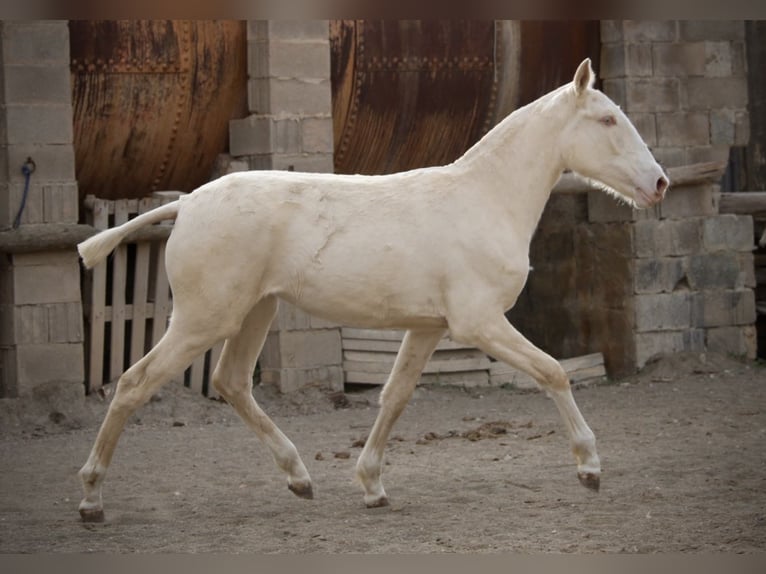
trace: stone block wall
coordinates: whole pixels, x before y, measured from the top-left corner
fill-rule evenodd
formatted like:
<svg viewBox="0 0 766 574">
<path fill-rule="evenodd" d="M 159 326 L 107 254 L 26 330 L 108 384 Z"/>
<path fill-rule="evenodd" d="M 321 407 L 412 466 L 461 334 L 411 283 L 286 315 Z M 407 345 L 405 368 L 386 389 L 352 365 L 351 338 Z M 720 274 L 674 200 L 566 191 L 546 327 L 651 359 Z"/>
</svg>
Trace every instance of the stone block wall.
<svg viewBox="0 0 766 574">
<path fill-rule="evenodd" d="M 327 21 L 273 21 L 252 21 L 248 23 L 248 97 L 250 117 L 230 122 L 230 153 L 247 168 L 289 170 L 309 172 L 333 172 L 333 137 L 330 69 L 329 25 Z M 276 385 L 285 393 L 309 384 L 316 384 L 336 390 L 344 389 L 340 327 L 311 316 L 289 304 L 281 302 L 278 316 L 273 323 L 260 359 L 261 382 Z"/>
<path fill-rule="evenodd" d="M 719 182 L 674 187 L 672 183 L 665 201 L 649 210 L 635 210 L 600 192 L 551 198 L 531 247 L 532 271 L 526 288 L 510 318 L 532 341 L 559 358 L 603 351 L 608 372 L 613 376 L 626 375 L 642 367 L 653 357 L 661 353 L 716 351 L 753 359 L 756 355 L 754 249 L 753 221 L 750 216 L 721 215 L 718 210 Z M 730 147 L 746 144 L 749 135 L 744 49 L 744 23 L 730 21 L 602 21 L 601 88 L 625 110 L 659 161 L 667 167 L 728 159 Z"/>
<path fill-rule="evenodd" d="M 743 21 L 626 21 L 604 20 L 601 26 L 602 51 L 599 69 L 603 90 L 626 111 L 660 162 L 670 167 L 707 161 L 727 160 L 731 146 L 746 144 L 749 134 L 745 53 L 745 26 Z"/>
<path fill-rule="evenodd" d="M 0 21 L 0 230 L 11 232 L 22 202 L 26 179 L 20 168 L 30 157 L 35 164 L 19 226 L 43 228 L 46 224 L 76 224 L 78 216 L 78 196 L 75 172 L 69 62 L 69 37 L 67 21 Z M 67 250 L 42 251 L 27 253 L 0 253 L 0 396 L 15 396 L 31 393 L 36 385 L 57 382 L 83 385 L 84 377 L 84 336 L 80 284 L 80 267 L 76 252 L 71 248 Z"/>
</svg>

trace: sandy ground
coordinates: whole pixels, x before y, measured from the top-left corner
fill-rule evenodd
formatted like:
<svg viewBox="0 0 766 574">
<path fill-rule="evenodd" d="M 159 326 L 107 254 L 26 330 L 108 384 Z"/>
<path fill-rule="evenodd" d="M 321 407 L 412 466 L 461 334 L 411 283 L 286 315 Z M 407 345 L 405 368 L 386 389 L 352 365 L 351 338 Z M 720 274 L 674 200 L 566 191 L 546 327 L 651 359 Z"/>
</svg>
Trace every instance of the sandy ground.
<svg viewBox="0 0 766 574">
<path fill-rule="evenodd" d="M 434 553 L 543 552 L 762 552 L 766 547 L 766 368 L 711 355 L 664 358 L 632 378 L 577 389 L 575 398 L 597 436 L 604 470 L 599 494 L 580 487 L 563 428 L 552 402 L 543 394 L 501 389 L 420 388 L 395 428 L 387 452 L 384 480 L 392 504 L 388 508 L 366 509 L 352 472 L 359 448 L 375 417 L 378 389 L 329 396 L 315 388 L 283 398 L 256 386 L 255 396 L 297 446 L 314 480 L 314 501 L 293 497 L 266 450 L 226 404 L 197 396 L 181 386 L 169 386 L 134 416 L 122 437 L 104 488 L 106 523 L 81 524 L 77 510 L 81 492 L 76 472 L 86 459 L 108 401 L 94 395 L 82 400 L 65 388 L 53 388 L 31 400 L 0 400 L 0 552 Z"/>
</svg>

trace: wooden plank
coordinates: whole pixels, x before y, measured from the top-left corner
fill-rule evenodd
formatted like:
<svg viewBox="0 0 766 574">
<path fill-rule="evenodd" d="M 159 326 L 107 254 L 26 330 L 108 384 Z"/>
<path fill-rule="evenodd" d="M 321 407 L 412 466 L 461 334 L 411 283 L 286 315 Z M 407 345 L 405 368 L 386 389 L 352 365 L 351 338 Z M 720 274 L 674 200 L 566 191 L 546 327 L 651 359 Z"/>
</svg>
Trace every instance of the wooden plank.
<svg viewBox="0 0 766 574">
<path fill-rule="evenodd" d="M 458 372 L 482 370 L 488 370 L 490 365 L 490 360 L 485 357 L 483 358 L 464 359 L 433 361 L 429 361 L 425 367 L 422 373 Z M 355 372 L 378 373 L 388 373 L 393 369 L 394 361 L 365 361 L 343 360 L 343 366 L 344 370 Z"/>
<path fill-rule="evenodd" d="M 719 181 L 723 175 L 729 161 L 715 161 L 713 162 L 704 162 L 682 166 L 668 168 L 666 172 L 670 181 L 670 188 L 679 187 Z M 551 193 L 581 193 L 599 189 L 582 178 L 572 173 L 563 173 L 553 188 Z"/>
<path fill-rule="evenodd" d="M 136 245 L 136 252 L 132 312 L 130 317 L 132 326 L 131 335 L 131 351 L 130 360 L 131 366 L 145 354 L 146 323 L 147 319 L 149 270 L 151 245 L 143 242 Z M 143 198 L 138 204 L 138 214 L 145 213 L 151 209 L 151 202 Z"/>
<path fill-rule="evenodd" d="M 388 353 L 352 350 L 343 350 L 343 356 L 344 360 L 367 362 L 378 362 L 383 361 L 393 365 L 397 353 Z M 438 351 L 433 354 L 430 360 L 435 361 L 466 359 L 487 359 L 486 355 L 481 351 L 477 349 L 465 349 L 463 350 L 450 350 Z"/>
<path fill-rule="evenodd" d="M 107 272 L 107 262 L 104 261 L 91 270 L 91 298 L 89 316 L 90 325 L 88 368 L 88 391 L 93 392 L 99 390 L 103 384 L 103 376 L 105 333 L 106 278 Z M 93 226 L 99 230 L 108 228 L 108 202 L 101 200 L 94 200 L 91 217 Z"/>
<path fill-rule="evenodd" d="M 342 339 L 342 348 L 345 350 L 353 350 L 379 352 L 397 353 L 402 343 L 394 340 L 345 339 Z M 472 349 L 473 347 L 446 339 L 442 339 L 436 348 L 436 351 L 451 350 L 463 350 Z"/>
<path fill-rule="evenodd" d="M 389 330 L 367 329 L 362 329 L 342 327 L 341 330 L 341 334 L 342 338 L 353 339 L 380 340 L 397 341 L 401 342 L 406 331 L 400 330 Z"/>
<path fill-rule="evenodd" d="M 202 394 L 205 374 L 205 361 L 206 351 L 196 358 L 191 365 L 190 382 L 189 386 L 191 390 Z"/>
<path fill-rule="evenodd" d="M 577 383 L 606 376 L 606 372 L 602 353 L 594 353 L 583 356 L 560 360 L 560 364 L 569 377 L 572 383 Z M 533 379 L 527 375 L 502 362 L 492 362 L 490 369 L 490 379 L 493 385 L 508 383 L 513 384 L 521 388 L 536 388 L 537 386 Z"/>
<path fill-rule="evenodd" d="M 487 386 L 489 383 L 488 371 L 484 370 L 477 371 L 469 371 L 457 373 L 445 373 L 423 374 L 420 379 L 420 384 L 457 385 L 467 387 Z M 388 375 L 383 373 L 371 373 L 351 371 L 344 371 L 345 383 L 357 384 L 382 385 L 386 383 Z"/>
<path fill-rule="evenodd" d="M 156 277 L 154 295 L 154 315 L 152 329 L 152 347 L 157 344 L 165 332 L 167 327 L 167 320 L 170 314 L 171 308 L 171 304 L 169 292 L 169 285 L 164 263 L 165 255 L 165 244 L 161 242 L 158 246 L 158 251 L 155 272 Z"/>
<path fill-rule="evenodd" d="M 114 251 L 112 257 L 112 310 L 110 348 L 110 366 L 109 370 L 110 380 L 117 380 L 125 369 L 124 362 L 125 340 L 125 297 L 127 278 L 127 248 L 126 244 L 121 244 Z M 118 226 L 128 221 L 128 200 L 115 200 L 114 205 L 114 227 Z"/>
<path fill-rule="evenodd" d="M 750 215 L 757 219 L 766 219 L 766 191 L 747 191 L 743 192 L 728 192 L 720 194 L 719 209 L 719 213 L 731 214 Z"/>
</svg>

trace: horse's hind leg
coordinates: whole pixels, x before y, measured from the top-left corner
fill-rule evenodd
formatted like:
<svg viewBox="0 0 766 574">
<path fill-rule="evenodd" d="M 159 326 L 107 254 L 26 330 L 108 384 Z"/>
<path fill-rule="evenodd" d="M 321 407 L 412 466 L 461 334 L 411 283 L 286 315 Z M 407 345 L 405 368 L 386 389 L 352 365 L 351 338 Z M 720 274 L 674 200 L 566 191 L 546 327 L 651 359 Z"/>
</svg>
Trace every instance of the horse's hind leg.
<svg viewBox="0 0 766 574">
<path fill-rule="evenodd" d="M 78 508 L 83 521 L 94 522 L 102 521 L 104 517 L 101 492 L 102 484 L 119 438 L 129 417 L 163 385 L 219 339 L 210 333 L 198 332 L 182 328 L 182 322 L 174 319 L 165 335 L 150 352 L 131 367 L 121 376 L 116 386 L 116 391 L 86 463 L 79 472 L 85 495 Z"/>
<path fill-rule="evenodd" d="M 280 430 L 258 405 L 252 394 L 252 379 L 257 360 L 267 335 L 268 329 L 277 311 L 277 299 L 271 296 L 263 299 L 249 312 L 243 323 L 239 332 L 226 340 L 221 357 L 213 375 L 213 385 L 270 450 L 278 467 L 287 474 L 288 488 L 297 495 L 304 498 L 313 498 L 313 492 L 310 477 L 294 445 Z"/>
<path fill-rule="evenodd" d="M 385 506 L 389 503 L 380 478 L 384 449 L 392 427 L 404 409 L 412 394 L 423 370 L 433 351 L 444 333 L 444 328 L 424 331 L 408 331 L 405 335 L 392 371 L 381 393 L 380 400 L 381 409 L 356 465 L 356 473 L 365 491 L 364 500 L 367 507 Z"/>
</svg>

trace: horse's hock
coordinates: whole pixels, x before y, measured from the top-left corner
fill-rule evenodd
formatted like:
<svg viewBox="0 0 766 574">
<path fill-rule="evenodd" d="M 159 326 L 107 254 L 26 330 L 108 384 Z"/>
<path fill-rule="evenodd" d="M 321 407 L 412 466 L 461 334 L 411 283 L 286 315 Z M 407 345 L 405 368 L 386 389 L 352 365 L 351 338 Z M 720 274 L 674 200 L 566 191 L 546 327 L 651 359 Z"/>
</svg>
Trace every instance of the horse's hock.
<svg viewBox="0 0 766 574">
<path fill-rule="evenodd" d="M 220 23 L 157 22 L 143 32 L 166 49 L 102 58 L 90 54 L 95 48 L 76 32 L 92 24 L 49 21 L 1 22 L 0 71 L 3 77 L 0 194 L 0 248 L 4 253 L 0 283 L 0 396 L 27 394 L 37 385 L 55 381 L 84 382 L 90 341 L 83 317 L 80 269 L 73 245 L 93 231 L 84 222 L 83 196 L 92 190 L 101 197 L 128 197 L 106 179 L 123 151 L 130 161 L 149 161 L 153 169 L 129 168 L 133 188 L 181 190 L 213 172 L 215 154 L 228 151 L 223 169 L 263 168 L 378 173 L 451 161 L 506 113 L 571 77 L 575 64 L 587 55 L 593 59 L 602 89 L 625 110 L 660 161 L 670 168 L 710 162 L 722 167 L 673 181 L 665 203 L 647 213 L 631 210 L 603 194 L 565 186 L 571 193 L 553 193 L 530 251 L 534 270 L 511 318 L 530 339 L 559 359 L 603 352 L 611 375 L 632 372 L 661 352 L 708 350 L 755 356 L 754 234 L 751 216 L 718 209 L 723 168 L 731 181 L 730 151 L 746 147 L 764 132 L 761 109 L 748 102 L 748 86 L 762 81 L 755 50 L 746 50 L 759 31 L 743 22 L 662 21 L 547 22 L 397 23 L 338 21 Z M 289 390 L 314 381 L 341 389 L 344 379 L 344 339 L 340 328 L 283 305 L 262 358 L 263 378 Z M 227 68 L 229 92 L 209 101 L 210 77 L 222 78 L 215 68 L 186 100 L 179 92 L 190 80 L 189 71 L 215 63 L 204 43 L 212 39 L 221 54 L 247 65 L 247 79 L 238 64 Z M 88 142 L 86 125 L 124 106 L 135 106 L 136 130 L 121 130 L 130 123 L 124 112 L 115 114 L 121 125 L 110 142 Z M 181 153 L 183 127 L 193 119 L 228 125 L 228 145 L 215 135 Z M 480 369 L 439 379 L 485 383 L 483 358 L 457 354 L 453 358 Z M 121 90 L 111 102 L 102 89 L 110 82 Z M 89 148 L 113 159 L 99 163 Z M 34 173 L 21 171 L 29 158 L 34 161 Z M 197 49 L 182 56 L 195 37 Z M 162 129 L 150 133 L 147 121 Z"/>
</svg>

